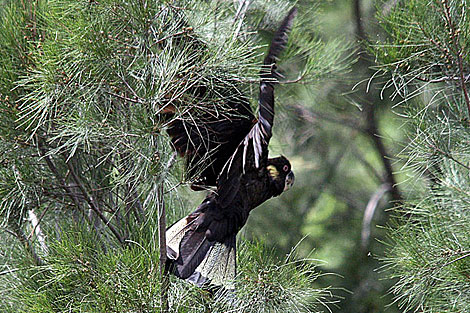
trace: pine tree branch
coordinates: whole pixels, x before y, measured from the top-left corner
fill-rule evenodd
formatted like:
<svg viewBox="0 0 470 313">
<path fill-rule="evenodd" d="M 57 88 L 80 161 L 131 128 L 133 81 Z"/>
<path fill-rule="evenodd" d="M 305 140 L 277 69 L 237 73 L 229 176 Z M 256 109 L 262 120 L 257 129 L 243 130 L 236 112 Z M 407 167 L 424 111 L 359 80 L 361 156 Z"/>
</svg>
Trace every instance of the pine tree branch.
<svg viewBox="0 0 470 313">
<path fill-rule="evenodd" d="M 46 162 L 47 165 L 58 181 L 60 186 L 61 186 L 72 201 L 77 209 L 80 210 L 81 207 L 79 197 L 74 191 L 70 185 L 66 183 L 65 179 L 62 176 L 51 159 L 46 150 L 42 145 L 41 139 L 38 136 L 37 141 L 38 149 L 42 157 Z M 97 215 L 99 216 L 120 242 L 121 244 L 123 243 L 122 238 L 112 225 L 106 223 L 107 219 L 101 212 L 99 214 L 97 211 Z M 83 216 L 87 219 L 87 222 L 95 228 L 97 234 L 99 235 L 99 231 L 94 224 L 92 220 L 88 215 L 83 212 Z M 87 193 L 83 194 L 84 199 L 88 201 Z M 70 164 L 67 163 L 67 166 L 70 167 Z M 81 187 L 76 183 L 77 187 Z M 74 171 L 70 171 L 71 174 Z"/>
<path fill-rule="evenodd" d="M 169 280 L 169 274 L 166 268 L 167 257 L 166 238 L 166 211 L 164 197 L 164 186 L 163 181 L 158 188 L 157 186 L 158 212 L 158 225 L 159 233 L 160 263 L 161 289 L 161 304 L 162 312 L 165 313 L 169 312 L 169 302 L 168 298 Z"/>
<path fill-rule="evenodd" d="M 45 237 L 41 230 L 40 225 L 40 223 L 45 214 L 49 208 L 50 207 L 46 207 L 41 214 L 42 215 L 38 218 L 32 209 L 31 208 L 28 212 L 29 216 L 29 221 L 31 222 L 32 228 L 32 232 L 28 235 L 27 239 L 30 240 L 33 234 L 36 234 L 36 237 L 39 243 L 42 250 L 43 254 L 47 255 L 49 250 L 49 249 L 45 241 Z"/>
<path fill-rule="evenodd" d="M 373 142 L 380 156 L 385 172 L 385 182 L 391 186 L 391 190 L 392 200 L 396 202 L 402 202 L 402 198 L 398 188 L 393 169 L 390 160 L 388 152 L 382 140 L 378 127 L 376 105 L 372 104 L 368 104 L 365 107 L 365 112 L 366 126 L 365 131 Z M 354 0 L 353 5 L 354 5 L 353 12 L 356 25 L 356 36 L 360 39 L 365 39 L 366 35 L 362 23 L 362 16 L 360 8 L 361 0 Z M 367 68 L 371 66 L 370 62 L 361 55 L 357 65 Z M 369 103 L 373 103 L 373 98 L 372 101 L 368 101 Z"/>
<path fill-rule="evenodd" d="M 354 0 L 353 3 L 353 9 L 355 21 L 356 29 L 356 35 L 359 40 L 363 40 L 367 38 L 365 38 L 365 33 L 362 21 L 361 6 L 361 1 L 359 0 Z"/>
<path fill-rule="evenodd" d="M 71 174 L 72 178 L 77 185 L 83 196 L 90 207 L 110 230 L 122 245 L 124 245 L 125 241 L 120 234 L 116 229 L 104 215 L 94 199 L 89 195 L 85 188 L 80 179 L 76 174 L 74 169 L 69 162 L 65 161 L 65 163 Z"/>
<path fill-rule="evenodd" d="M 401 203 L 403 199 L 398 189 L 392 165 L 386 148 L 379 133 L 376 120 L 375 111 L 373 105 L 369 105 L 366 113 L 368 125 L 367 130 L 370 138 L 373 142 L 381 159 L 385 172 L 385 180 L 391 187 L 390 191 L 392 196 L 392 200 Z"/>
<path fill-rule="evenodd" d="M 437 147 L 438 146 L 434 143 L 432 144 L 431 144 L 428 146 L 441 154 L 450 160 L 470 171 L 470 167 L 464 164 L 458 160 L 456 159 L 450 154 Z"/>
</svg>

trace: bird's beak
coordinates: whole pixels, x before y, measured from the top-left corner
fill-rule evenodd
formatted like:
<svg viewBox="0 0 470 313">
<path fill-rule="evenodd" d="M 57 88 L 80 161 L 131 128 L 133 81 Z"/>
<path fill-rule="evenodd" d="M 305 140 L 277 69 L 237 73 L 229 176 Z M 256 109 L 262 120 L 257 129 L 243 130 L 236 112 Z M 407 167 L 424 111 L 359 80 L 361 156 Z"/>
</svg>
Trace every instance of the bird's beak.
<svg viewBox="0 0 470 313">
<path fill-rule="evenodd" d="M 295 176 L 293 172 L 291 170 L 287 175 L 285 180 L 285 184 L 284 191 L 288 190 L 294 183 L 295 179 Z"/>
</svg>

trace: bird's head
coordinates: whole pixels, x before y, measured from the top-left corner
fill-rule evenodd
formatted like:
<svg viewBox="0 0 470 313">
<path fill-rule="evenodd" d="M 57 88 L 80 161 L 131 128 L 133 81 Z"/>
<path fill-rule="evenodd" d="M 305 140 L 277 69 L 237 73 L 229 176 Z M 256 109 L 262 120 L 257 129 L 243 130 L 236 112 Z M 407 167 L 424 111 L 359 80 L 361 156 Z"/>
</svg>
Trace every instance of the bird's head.
<svg viewBox="0 0 470 313">
<path fill-rule="evenodd" d="M 290 188 L 294 183 L 295 178 L 294 174 L 291 169 L 291 165 L 287 158 L 282 156 L 274 158 L 268 159 L 268 164 L 267 166 L 268 174 L 272 180 L 275 188 L 275 195 L 278 195 Z"/>
</svg>

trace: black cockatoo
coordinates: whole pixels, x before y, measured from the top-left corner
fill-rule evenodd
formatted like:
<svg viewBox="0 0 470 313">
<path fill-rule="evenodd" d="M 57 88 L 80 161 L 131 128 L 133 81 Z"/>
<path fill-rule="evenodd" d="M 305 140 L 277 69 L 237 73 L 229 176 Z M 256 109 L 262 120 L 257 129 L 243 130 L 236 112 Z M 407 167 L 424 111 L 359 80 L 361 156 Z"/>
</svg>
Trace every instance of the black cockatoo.
<svg viewBox="0 0 470 313">
<path fill-rule="evenodd" d="M 226 97 L 227 106 L 235 113 L 231 119 L 223 118 L 219 119 L 210 114 L 206 117 L 204 125 L 193 125 L 182 119 L 174 121 L 167 130 L 177 151 L 194 164 L 206 164 L 192 188 L 196 190 L 213 188 L 195 211 L 168 228 L 166 233 L 168 258 L 170 271 L 176 276 L 193 282 L 200 286 L 207 284 L 228 286 L 235 277 L 236 263 L 236 235 L 245 224 L 251 210 L 267 200 L 279 195 L 293 184 L 294 178 L 290 162 L 284 157 L 268 158 L 268 146 L 272 133 L 274 114 L 274 87 L 278 77 L 275 64 L 280 54 L 287 44 L 288 34 L 297 11 L 294 7 L 284 19 L 274 36 L 260 73 L 259 113 L 257 120 L 250 108 L 248 100 L 238 92 Z"/>
</svg>

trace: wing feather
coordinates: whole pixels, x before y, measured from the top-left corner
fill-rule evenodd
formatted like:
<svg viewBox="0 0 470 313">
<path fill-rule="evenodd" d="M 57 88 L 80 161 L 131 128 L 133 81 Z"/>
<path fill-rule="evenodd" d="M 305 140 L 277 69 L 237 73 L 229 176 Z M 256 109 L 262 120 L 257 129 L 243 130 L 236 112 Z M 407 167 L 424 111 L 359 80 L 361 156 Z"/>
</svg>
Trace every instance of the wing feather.
<svg viewBox="0 0 470 313">
<path fill-rule="evenodd" d="M 232 199 L 230 195 L 236 193 L 239 189 L 240 176 L 250 168 L 258 169 L 266 164 L 268 156 L 268 147 L 270 139 L 272 135 L 272 129 L 274 118 L 274 86 L 277 82 L 276 77 L 278 76 L 275 70 L 275 63 L 286 46 L 288 38 L 288 33 L 292 26 L 293 22 L 298 10 L 294 7 L 289 12 L 282 22 L 273 39 L 261 70 L 260 75 L 261 80 L 260 85 L 258 121 L 253 126 L 245 137 L 240 143 L 232 155 L 225 164 L 217 181 L 217 192 L 219 195 L 219 205 L 223 208 L 230 205 L 224 201 Z M 238 180 L 238 185 L 232 185 L 237 182 Z"/>
<path fill-rule="evenodd" d="M 194 95 L 195 100 L 200 102 L 195 108 L 201 106 L 202 110 L 191 109 L 183 112 L 173 120 L 167 128 L 167 132 L 171 138 L 175 150 L 186 159 L 187 171 L 190 180 L 200 179 L 198 190 L 208 186 L 216 186 L 216 180 L 226 162 L 233 153 L 238 145 L 250 130 L 255 119 L 248 100 L 235 86 L 230 84 L 223 85 L 219 82 L 218 90 L 209 91 L 205 89 Z M 219 98 L 217 105 L 212 107 L 202 103 L 208 101 L 208 98 Z"/>
</svg>

